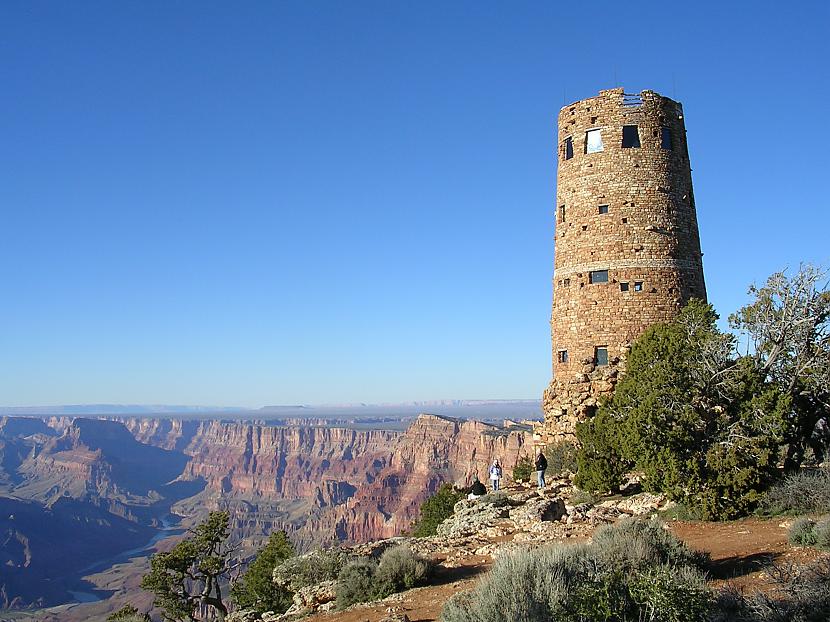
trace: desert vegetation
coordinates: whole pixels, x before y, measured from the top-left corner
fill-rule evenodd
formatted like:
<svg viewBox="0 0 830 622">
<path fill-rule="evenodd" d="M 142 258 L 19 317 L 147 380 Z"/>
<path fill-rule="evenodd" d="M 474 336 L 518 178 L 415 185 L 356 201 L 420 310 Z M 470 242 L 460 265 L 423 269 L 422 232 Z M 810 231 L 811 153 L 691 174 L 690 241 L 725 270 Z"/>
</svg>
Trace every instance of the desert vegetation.
<svg viewBox="0 0 830 622">
<path fill-rule="evenodd" d="M 578 426 L 577 484 L 588 491 L 617 491 L 629 471 L 640 471 L 645 489 L 663 493 L 705 519 L 728 519 L 745 514 L 757 507 L 782 471 L 795 472 L 807 462 L 823 460 L 830 403 L 830 295 L 821 270 L 805 265 L 795 275 L 773 274 L 762 288 L 749 288 L 754 300 L 730 318 L 731 326 L 749 337 L 752 352 L 739 356 L 736 335 L 718 330 L 715 309 L 700 301 L 692 300 L 673 322 L 652 326 L 633 344 L 627 363 L 627 372 L 611 398 L 601 405 L 595 417 Z"/>
<path fill-rule="evenodd" d="M 355 603 L 376 600 L 407 589 L 426 584 L 434 572 L 434 562 L 413 553 L 407 546 L 399 546 L 386 550 L 377 563 L 369 559 L 355 560 L 344 566 L 337 579 L 337 607 L 342 609 Z"/>
<path fill-rule="evenodd" d="M 456 489 L 450 484 L 445 483 L 430 497 L 421 505 L 419 515 L 411 530 L 411 534 L 416 537 L 424 537 L 435 535 L 437 527 L 440 523 L 453 515 L 455 504 L 465 496 L 463 492 Z"/>
<path fill-rule="evenodd" d="M 704 620 L 711 598 L 700 567 L 706 558 L 689 550 L 655 521 L 629 520 L 599 529 L 592 544 L 556 545 L 540 549 L 530 549 L 498 559 L 490 572 L 472 591 L 456 595 L 445 606 L 441 618 L 443 622 L 496 622 L 542 620 L 572 621 L 597 620 Z"/>
</svg>

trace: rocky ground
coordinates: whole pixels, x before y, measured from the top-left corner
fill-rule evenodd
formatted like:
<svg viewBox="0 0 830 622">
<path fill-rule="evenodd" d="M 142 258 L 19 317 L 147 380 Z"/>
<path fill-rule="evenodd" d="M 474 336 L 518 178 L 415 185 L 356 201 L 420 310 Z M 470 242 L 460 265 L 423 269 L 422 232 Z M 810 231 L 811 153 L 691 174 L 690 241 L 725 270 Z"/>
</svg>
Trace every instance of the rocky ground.
<svg viewBox="0 0 830 622">
<path fill-rule="evenodd" d="M 392 538 L 354 547 L 348 550 L 356 556 L 378 556 L 385 548 L 404 543 L 419 553 L 439 561 L 438 572 L 432 585 L 407 591 L 373 603 L 354 606 L 344 611 L 334 611 L 334 581 L 304 589 L 296 595 L 294 607 L 284 616 L 263 616 L 266 622 L 294 620 L 301 614 L 310 622 L 389 622 L 438 620 L 444 602 L 456 592 L 470 589 L 481 573 L 486 571 L 497 557 L 518 549 L 588 539 L 597 526 L 616 521 L 622 517 L 657 515 L 672 505 L 660 496 L 643 493 L 595 502 L 578 503 L 569 479 L 554 480 L 543 492 L 517 486 L 496 495 L 461 501 L 456 505 L 454 516 L 440 525 L 436 536 L 425 538 Z M 786 532 L 789 523 L 780 519 L 764 520 L 754 518 L 724 523 L 668 521 L 671 529 L 692 548 L 709 552 L 713 561 L 709 573 L 714 586 L 730 583 L 743 590 L 762 589 L 769 584 L 768 568 L 772 564 L 802 563 L 816 557 L 818 552 L 791 547 L 787 542 Z M 256 618 L 235 613 L 231 622 L 246 622 Z"/>
</svg>

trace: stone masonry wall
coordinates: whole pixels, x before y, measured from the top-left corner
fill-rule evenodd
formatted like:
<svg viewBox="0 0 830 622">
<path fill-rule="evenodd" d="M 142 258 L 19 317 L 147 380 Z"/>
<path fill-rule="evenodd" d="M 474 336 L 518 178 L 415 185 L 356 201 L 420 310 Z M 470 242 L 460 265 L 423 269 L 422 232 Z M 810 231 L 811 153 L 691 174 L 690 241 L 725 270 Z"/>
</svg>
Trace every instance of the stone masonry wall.
<svg viewBox="0 0 830 622">
<path fill-rule="evenodd" d="M 594 97 L 563 107 L 558 116 L 559 161 L 558 165 L 552 317 L 553 379 L 543 398 L 546 440 L 573 435 L 575 424 L 591 414 L 602 396 L 611 394 L 624 365 L 625 354 L 631 342 L 653 323 L 670 320 L 691 297 L 706 299 L 699 237 L 682 105 L 651 91 L 629 96 L 620 88 L 602 91 Z M 637 126 L 635 131 L 639 146 L 623 147 L 624 126 Z M 588 131 L 599 130 L 602 150 L 589 152 Z M 606 349 L 608 365 L 597 364 L 597 347 Z M 607 270 L 607 282 L 600 282 Z"/>
</svg>

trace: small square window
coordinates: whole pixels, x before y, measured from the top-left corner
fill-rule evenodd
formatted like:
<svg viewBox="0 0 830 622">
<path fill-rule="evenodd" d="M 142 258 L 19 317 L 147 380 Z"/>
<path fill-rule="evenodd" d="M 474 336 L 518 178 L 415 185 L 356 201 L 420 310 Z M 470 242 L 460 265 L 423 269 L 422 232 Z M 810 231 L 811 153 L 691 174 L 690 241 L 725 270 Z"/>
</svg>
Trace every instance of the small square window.
<svg viewBox="0 0 830 622">
<path fill-rule="evenodd" d="M 600 283 L 608 283 L 608 270 L 598 270 L 596 271 L 591 271 L 589 274 L 589 283 L 593 284 Z"/>
<path fill-rule="evenodd" d="M 643 282 L 635 282 L 634 285 L 634 291 L 637 292 L 641 292 L 643 289 Z"/>
<path fill-rule="evenodd" d="M 565 138 L 564 149 L 564 158 L 567 160 L 572 158 L 574 154 L 573 149 L 573 144 L 572 137 Z"/>
<path fill-rule="evenodd" d="M 569 278 L 565 278 L 563 281 L 563 286 L 568 287 L 570 286 L 570 280 Z"/>
<path fill-rule="evenodd" d="M 609 210 L 609 206 L 607 205 L 599 205 L 598 208 L 598 213 L 602 215 L 603 214 L 608 214 Z"/>
<path fill-rule="evenodd" d="M 622 218 L 622 222 L 623 224 L 627 224 L 628 223 L 628 219 L 626 218 Z"/>
<path fill-rule="evenodd" d="M 599 346 L 595 348 L 595 366 L 608 366 L 608 355 L 607 346 Z"/>
<path fill-rule="evenodd" d="M 601 136 L 601 131 L 600 129 L 586 131 L 585 153 L 594 153 L 603 151 L 603 144 Z"/>
<path fill-rule="evenodd" d="M 628 292 L 629 290 L 629 283 L 627 282 L 620 282 L 620 291 L 624 292 Z"/>
<path fill-rule="evenodd" d="M 670 129 L 664 126 L 661 130 L 661 148 L 665 150 L 672 150 L 672 139 Z"/>
<path fill-rule="evenodd" d="M 622 148 L 637 148 L 641 147 L 638 130 L 638 126 L 634 125 L 623 126 L 622 141 Z"/>
<path fill-rule="evenodd" d="M 559 350 L 557 354 L 557 359 L 559 363 L 565 364 L 569 362 L 568 354 L 568 350 Z"/>
</svg>

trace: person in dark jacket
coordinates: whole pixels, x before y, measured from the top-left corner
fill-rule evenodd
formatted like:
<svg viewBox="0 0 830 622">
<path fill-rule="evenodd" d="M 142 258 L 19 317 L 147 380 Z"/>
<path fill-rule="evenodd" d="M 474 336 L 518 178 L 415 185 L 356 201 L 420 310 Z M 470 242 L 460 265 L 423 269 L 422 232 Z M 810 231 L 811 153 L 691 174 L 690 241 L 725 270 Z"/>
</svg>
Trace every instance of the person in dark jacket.
<svg viewBox="0 0 830 622">
<path fill-rule="evenodd" d="M 483 483 L 479 481 L 477 475 L 473 484 L 470 491 L 470 495 L 477 497 L 482 496 L 486 494 L 486 489 Z"/>
<path fill-rule="evenodd" d="M 545 488 L 545 480 L 544 476 L 547 468 L 547 461 L 545 457 L 543 452 L 539 449 L 537 449 L 537 455 L 535 461 L 535 469 L 536 471 L 538 488 Z"/>
</svg>

